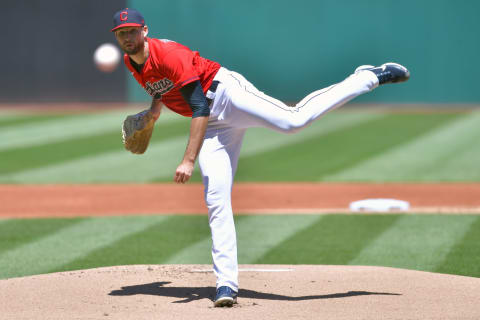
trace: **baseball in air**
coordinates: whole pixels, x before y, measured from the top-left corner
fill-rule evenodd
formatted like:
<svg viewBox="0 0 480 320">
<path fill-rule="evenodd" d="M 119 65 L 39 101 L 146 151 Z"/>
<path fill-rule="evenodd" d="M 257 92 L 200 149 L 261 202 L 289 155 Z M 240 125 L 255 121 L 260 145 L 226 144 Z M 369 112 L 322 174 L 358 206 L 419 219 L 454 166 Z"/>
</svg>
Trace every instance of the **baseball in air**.
<svg viewBox="0 0 480 320">
<path fill-rule="evenodd" d="M 114 45 L 110 43 L 106 43 L 101 45 L 95 50 L 94 55 L 94 62 L 96 66 L 100 71 L 108 73 L 114 71 L 118 65 L 120 60 L 120 52 L 118 48 Z"/>
</svg>

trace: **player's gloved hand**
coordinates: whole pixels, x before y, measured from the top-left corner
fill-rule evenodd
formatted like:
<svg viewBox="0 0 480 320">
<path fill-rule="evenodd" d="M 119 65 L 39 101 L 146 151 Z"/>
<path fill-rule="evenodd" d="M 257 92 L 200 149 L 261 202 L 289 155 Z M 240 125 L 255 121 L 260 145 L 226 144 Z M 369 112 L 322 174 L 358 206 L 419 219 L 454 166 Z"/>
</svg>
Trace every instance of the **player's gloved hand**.
<svg viewBox="0 0 480 320">
<path fill-rule="evenodd" d="M 148 109 L 134 115 L 130 115 L 124 120 L 122 128 L 122 133 L 123 143 L 126 149 L 130 151 L 135 154 L 143 154 L 146 150 L 148 146 L 154 127 L 156 119 L 153 115 L 151 111 Z"/>
</svg>

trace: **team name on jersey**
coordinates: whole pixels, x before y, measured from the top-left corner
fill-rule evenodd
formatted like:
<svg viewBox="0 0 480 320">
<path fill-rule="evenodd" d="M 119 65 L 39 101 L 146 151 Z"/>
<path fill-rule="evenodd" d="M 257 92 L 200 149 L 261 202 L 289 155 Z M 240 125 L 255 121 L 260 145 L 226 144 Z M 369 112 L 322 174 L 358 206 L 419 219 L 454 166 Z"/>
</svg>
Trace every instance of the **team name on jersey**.
<svg viewBox="0 0 480 320">
<path fill-rule="evenodd" d="M 167 78 L 165 78 L 153 83 L 148 82 L 148 80 L 145 84 L 145 89 L 149 95 L 150 95 L 156 99 L 160 99 L 163 95 L 170 91 L 174 87 L 174 83 Z"/>
</svg>

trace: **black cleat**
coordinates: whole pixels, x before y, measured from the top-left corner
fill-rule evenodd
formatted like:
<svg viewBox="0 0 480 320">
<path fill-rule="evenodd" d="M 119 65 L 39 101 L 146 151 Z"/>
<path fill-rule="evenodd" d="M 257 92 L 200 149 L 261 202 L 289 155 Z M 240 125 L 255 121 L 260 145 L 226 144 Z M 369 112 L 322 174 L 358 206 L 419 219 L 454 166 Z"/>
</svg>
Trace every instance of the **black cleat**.
<svg viewBox="0 0 480 320">
<path fill-rule="evenodd" d="M 355 71 L 355 73 L 366 70 L 373 72 L 377 77 L 379 81 L 379 85 L 390 83 L 394 83 L 407 81 L 410 76 L 410 72 L 403 66 L 399 64 L 389 62 L 391 63 L 386 63 L 378 67 L 376 67 L 369 65 L 365 65 L 358 67 Z"/>
<path fill-rule="evenodd" d="M 217 289 L 214 305 L 216 307 L 232 307 L 234 303 L 235 305 L 237 302 L 237 292 L 236 292 L 229 287 L 227 286 L 222 286 Z"/>
</svg>

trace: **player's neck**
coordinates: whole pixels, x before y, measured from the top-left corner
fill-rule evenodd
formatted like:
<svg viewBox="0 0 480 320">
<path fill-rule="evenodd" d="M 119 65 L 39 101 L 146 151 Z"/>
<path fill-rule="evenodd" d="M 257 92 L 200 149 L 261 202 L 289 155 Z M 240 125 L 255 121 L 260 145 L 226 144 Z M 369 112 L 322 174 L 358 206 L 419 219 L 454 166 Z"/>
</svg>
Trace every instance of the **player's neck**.
<svg viewBox="0 0 480 320">
<path fill-rule="evenodd" d="M 133 55 L 129 55 L 129 56 L 133 61 L 139 65 L 140 65 L 144 64 L 148 57 L 149 53 L 149 47 L 148 42 L 145 38 L 144 45 L 144 47 L 137 53 Z"/>
</svg>

